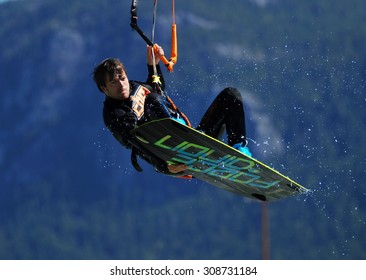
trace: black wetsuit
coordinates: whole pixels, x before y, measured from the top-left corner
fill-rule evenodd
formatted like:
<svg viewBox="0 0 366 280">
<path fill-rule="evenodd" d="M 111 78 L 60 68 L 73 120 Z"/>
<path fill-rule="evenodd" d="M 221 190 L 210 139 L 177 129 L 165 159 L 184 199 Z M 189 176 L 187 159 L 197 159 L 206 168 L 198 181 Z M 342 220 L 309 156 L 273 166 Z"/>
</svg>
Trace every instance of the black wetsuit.
<svg viewBox="0 0 366 280">
<path fill-rule="evenodd" d="M 245 116 L 243 103 L 241 95 L 238 89 L 231 87 L 227 87 L 219 93 L 206 112 L 197 128 L 197 129 L 214 138 L 218 138 L 224 125 L 225 126 L 228 139 L 228 145 L 232 146 L 238 143 L 244 143 L 245 147 L 246 137 Z"/>
<path fill-rule="evenodd" d="M 130 81 L 130 96 L 134 96 L 142 90 L 149 91 L 145 99 L 141 117 L 133 108 L 133 100 L 118 100 L 106 96 L 104 103 L 103 114 L 104 122 L 106 126 L 120 143 L 127 148 L 132 150 L 132 154 L 131 159 L 134 166 L 138 171 L 142 170 L 137 162 L 137 155 L 154 166 L 156 170 L 162 173 L 173 175 L 168 170 L 166 162 L 156 156 L 143 148 L 130 132 L 132 130 L 138 126 L 150 120 L 173 117 L 177 117 L 178 113 L 165 98 L 154 91 L 152 80 L 153 70 L 152 66 L 148 66 L 148 70 L 149 74 L 146 82 Z M 161 88 L 164 92 L 165 85 L 159 64 L 157 66 L 158 75 L 160 76 Z"/>
<path fill-rule="evenodd" d="M 162 160 L 142 147 L 139 143 L 130 133 L 131 130 L 144 123 L 151 120 L 171 117 L 176 118 L 180 116 L 179 112 L 162 96 L 158 94 L 154 91 L 152 81 L 153 69 L 150 65 L 148 68 L 149 72 L 148 78 L 145 83 L 134 81 L 130 81 L 130 87 L 131 97 L 141 93 L 141 85 L 144 90 L 148 90 L 145 100 L 143 114 L 139 115 L 133 108 L 133 100 L 119 100 L 113 99 L 107 96 L 104 103 L 103 116 L 106 127 L 110 130 L 115 138 L 124 146 L 132 150 L 132 163 L 137 170 L 142 171 L 137 163 L 136 156 L 139 156 L 154 166 L 156 170 L 162 173 L 172 175 L 179 176 L 179 174 L 173 174 L 168 171 L 166 162 Z M 229 145 L 245 142 L 245 123 L 243 103 L 240 93 L 236 88 L 225 88 L 216 98 L 204 115 L 197 129 L 215 138 L 219 136 L 222 128 L 225 124 L 227 133 Z M 161 88 L 164 92 L 165 87 L 164 80 L 159 66 L 157 64 L 157 70 L 160 77 L 161 84 Z"/>
</svg>

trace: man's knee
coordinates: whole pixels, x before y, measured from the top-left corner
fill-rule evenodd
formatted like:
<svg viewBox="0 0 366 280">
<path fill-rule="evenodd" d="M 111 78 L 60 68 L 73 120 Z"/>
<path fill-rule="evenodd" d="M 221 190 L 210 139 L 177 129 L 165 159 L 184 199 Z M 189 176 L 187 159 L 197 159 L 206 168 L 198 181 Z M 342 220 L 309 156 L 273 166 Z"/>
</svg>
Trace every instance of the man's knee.
<svg viewBox="0 0 366 280">
<path fill-rule="evenodd" d="M 233 87 L 226 87 L 225 89 L 220 92 L 222 93 L 218 94 L 222 96 L 226 99 L 229 98 L 234 100 L 232 101 L 239 100 L 241 103 L 242 101 L 242 97 L 240 92 L 237 88 Z"/>
</svg>

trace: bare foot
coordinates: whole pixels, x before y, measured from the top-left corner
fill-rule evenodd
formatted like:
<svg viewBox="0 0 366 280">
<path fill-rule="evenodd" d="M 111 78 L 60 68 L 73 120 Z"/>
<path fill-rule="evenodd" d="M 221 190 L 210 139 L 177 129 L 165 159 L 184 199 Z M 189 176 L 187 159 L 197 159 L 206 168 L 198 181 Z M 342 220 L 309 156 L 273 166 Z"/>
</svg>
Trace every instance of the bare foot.
<svg viewBox="0 0 366 280">
<path fill-rule="evenodd" d="M 167 166 L 169 171 L 172 173 L 178 173 L 184 171 L 188 168 L 186 164 L 168 164 Z"/>
</svg>

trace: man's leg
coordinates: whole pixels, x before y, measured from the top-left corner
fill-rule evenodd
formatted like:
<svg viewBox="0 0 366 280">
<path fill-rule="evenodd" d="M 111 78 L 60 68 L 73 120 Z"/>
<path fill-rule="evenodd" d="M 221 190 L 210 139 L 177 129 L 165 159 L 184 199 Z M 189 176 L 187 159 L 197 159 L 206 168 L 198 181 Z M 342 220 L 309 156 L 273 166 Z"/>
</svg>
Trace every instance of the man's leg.
<svg viewBox="0 0 366 280">
<path fill-rule="evenodd" d="M 245 116 L 243 103 L 241 95 L 238 89 L 230 87 L 223 89 L 215 99 L 206 112 L 197 128 L 199 130 L 210 136 L 215 138 L 219 137 L 220 132 L 224 124 L 226 127 L 228 140 L 228 144 L 232 146 L 238 143 L 244 143 L 245 147 L 246 139 Z"/>
</svg>

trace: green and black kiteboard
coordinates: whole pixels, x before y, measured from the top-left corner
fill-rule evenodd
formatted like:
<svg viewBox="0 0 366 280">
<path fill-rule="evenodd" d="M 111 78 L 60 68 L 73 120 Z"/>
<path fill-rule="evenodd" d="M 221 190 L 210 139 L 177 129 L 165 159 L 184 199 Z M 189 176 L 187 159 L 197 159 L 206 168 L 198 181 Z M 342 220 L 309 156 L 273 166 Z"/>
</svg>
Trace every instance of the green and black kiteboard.
<svg viewBox="0 0 366 280">
<path fill-rule="evenodd" d="M 196 130 L 171 119 L 162 119 L 146 123 L 135 129 L 132 132 L 138 140 L 142 146 L 168 163 L 173 164 L 185 163 L 189 168 L 183 173 L 206 182 L 212 185 L 243 196 L 264 201 L 270 201 L 308 192 L 308 190 L 299 184 L 275 170 L 269 167 L 256 159 L 247 156 L 237 150 L 218 140 Z"/>
</svg>

